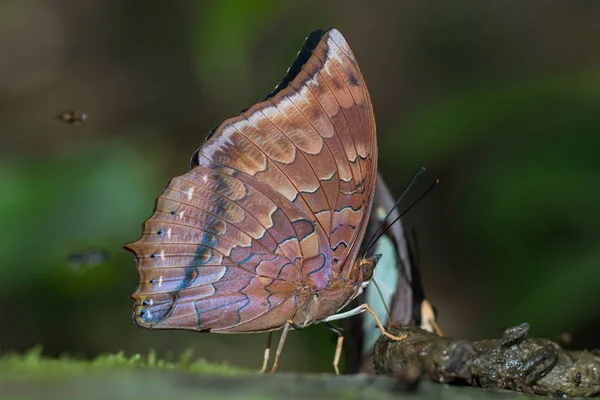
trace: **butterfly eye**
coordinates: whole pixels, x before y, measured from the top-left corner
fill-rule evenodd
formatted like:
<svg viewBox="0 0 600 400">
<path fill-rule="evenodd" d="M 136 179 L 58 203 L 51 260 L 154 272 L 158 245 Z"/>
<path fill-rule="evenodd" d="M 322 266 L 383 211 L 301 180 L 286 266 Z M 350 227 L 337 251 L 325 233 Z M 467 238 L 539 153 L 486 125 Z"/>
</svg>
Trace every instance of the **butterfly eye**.
<svg viewBox="0 0 600 400">
<path fill-rule="evenodd" d="M 361 265 L 363 281 L 367 281 L 371 280 L 373 276 L 374 266 L 372 262 L 366 262 Z"/>
</svg>

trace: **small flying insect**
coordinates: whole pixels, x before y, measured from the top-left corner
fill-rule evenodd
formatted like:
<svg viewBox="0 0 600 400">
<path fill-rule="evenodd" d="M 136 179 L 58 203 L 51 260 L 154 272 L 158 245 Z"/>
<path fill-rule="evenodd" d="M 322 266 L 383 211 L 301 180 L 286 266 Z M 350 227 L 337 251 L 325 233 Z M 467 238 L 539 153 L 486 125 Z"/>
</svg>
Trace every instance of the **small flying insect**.
<svg viewBox="0 0 600 400">
<path fill-rule="evenodd" d="M 76 272 L 81 273 L 85 272 L 86 270 L 96 266 L 102 264 L 107 261 L 109 255 L 108 251 L 102 249 L 98 249 L 98 250 L 80 251 L 72 253 L 67 256 L 67 262 L 72 270 Z"/>
<path fill-rule="evenodd" d="M 82 123 L 86 121 L 88 117 L 87 113 L 80 112 L 71 110 L 72 111 L 67 111 L 60 113 L 56 118 L 64 122 L 75 125 Z"/>
</svg>

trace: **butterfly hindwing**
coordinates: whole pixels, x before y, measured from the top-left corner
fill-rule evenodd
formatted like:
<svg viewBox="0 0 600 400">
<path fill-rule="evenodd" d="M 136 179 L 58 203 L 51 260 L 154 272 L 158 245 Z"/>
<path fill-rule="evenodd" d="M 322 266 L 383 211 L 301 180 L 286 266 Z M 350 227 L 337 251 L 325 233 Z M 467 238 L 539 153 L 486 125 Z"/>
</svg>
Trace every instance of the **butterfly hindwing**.
<svg viewBox="0 0 600 400">
<path fill-rule="evenodd" d="M 310 266 L 328 276 L 331 256 L 326 243 L 326 237 L 318 232 L 311 221 L 307 219 L 292 205 L 279 206 L 286 201 L 280 194 L 246 176 L 234 176 L 212 164 L 210 168 L 200 166 L 180 177 L 174 178 L 158 200 L 155 213 L 145 224 L 143 238 L 130 246 L 138 257 L 138 270 L 140 285 L 133 297 L 136 302 L 136 319 L 139 325 L 155 328 L 184 328 L 200 330 L 231 330 L 250 322 L 290 299 L 288 306 L 291 313 L 296 289 L 311 272 Z M 267 320 L 262 330 L 275 328 L 281 325 L 270 326 Z M 292 316 L 283 314 L 282 324 Z"/>
</svg>

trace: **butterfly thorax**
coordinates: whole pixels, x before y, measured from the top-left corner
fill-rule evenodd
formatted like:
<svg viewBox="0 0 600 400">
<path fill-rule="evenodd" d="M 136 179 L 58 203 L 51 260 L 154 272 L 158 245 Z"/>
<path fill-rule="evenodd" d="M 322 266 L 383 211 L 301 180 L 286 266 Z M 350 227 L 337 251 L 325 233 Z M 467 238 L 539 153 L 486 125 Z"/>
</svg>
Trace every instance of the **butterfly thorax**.
<svg viewBox="0 0 600 400">
<path fill-rule="evenodd" d="M 360 286 L 360 282 L 353 282 L 344 278 L 339 278 L 317 292 L 311 287 L 302 288 L 297 298 L 297 303 L 299 306 L 293 318 L 293 322 L 298 325 L 304 327 L 318 322 L 334 314 L 340 309 L 344 307 L 358 292 Z"/>
<path fill-rule="evenodd" d="M 309 286 L 300 289 L 297 298 L 300 305 L 293 318 L 293 322 L 302 327 L 319 322 L 328 317 L 336 313 L 342 309 L 361 293 L 371 280 L 375 266 L 379 257 L 377 256 L 372 258 L 368 258 L 358 257 L 354 262 L 348 278 L 340 277 L 333 280 L 323 289 L 316 291 Z"/>
</svg>

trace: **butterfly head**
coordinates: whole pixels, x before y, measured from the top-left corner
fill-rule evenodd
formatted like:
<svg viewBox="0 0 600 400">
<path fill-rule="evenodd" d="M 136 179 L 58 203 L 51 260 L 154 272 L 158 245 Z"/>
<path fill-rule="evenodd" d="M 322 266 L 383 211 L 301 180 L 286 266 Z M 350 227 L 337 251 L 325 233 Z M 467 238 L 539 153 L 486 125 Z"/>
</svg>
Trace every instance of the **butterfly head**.
<svg viewBox="0 0 600 400">
<path fill-rule="evenodd" d="M 359 257 L 356 262 L 358 270 L 359 282 L 361 282 L 361 291 L 368 286 L 373 277 L 374 271 L 377 263 L 381 257 L 381 254 L 377 254 L 372 257 Z"/>
</svg>

